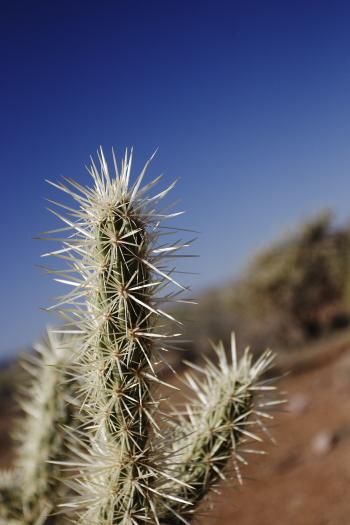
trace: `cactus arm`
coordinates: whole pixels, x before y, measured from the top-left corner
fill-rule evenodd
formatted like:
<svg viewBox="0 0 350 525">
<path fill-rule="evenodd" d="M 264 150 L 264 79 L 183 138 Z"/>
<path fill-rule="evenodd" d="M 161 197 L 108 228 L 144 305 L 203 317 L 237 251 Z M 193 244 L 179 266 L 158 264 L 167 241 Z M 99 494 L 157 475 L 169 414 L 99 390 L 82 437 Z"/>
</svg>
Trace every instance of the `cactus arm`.
<svg viewBox="0 0 350 525">
<path fill-rule="evenodd" d="M 247 440 L 262 440 L 256 433 L 256 428 L 262 417 L 268 416 L 259 406 L 262 402 L 261 395 L 274 390 L 275 386 L 268 386 L 261 377 L 269 367 L 274 356 L 269 352 L 265 352 L 254 365 L 249 351 L 245 352 L 239 362 L 237 361 L 234 337 L 232 340 L 232 363 L 228 362 L 223 345 L 215 347 L 218 360 L 217 366 L 209 362 L 204 369 L 192 364 L 197 376 L 187 375 L 187 385 L 191 390 L 197 401 L 187 406 L 186 414 L 179 417 L 175 433 L 177 438 L 174 442 L 173 459 L 177 465 L 175 476 L 191 487 L 170 484 L 169 490 L 191 505 L 173 502 L 165 505 L 167 510 L 163 515 L 161 522 L 170 525 L 178 525 L 191 522 L 194 514 L 202 500 L 221 479 L 225 479 L 230 458 L 234 460 L 234 471 L 241 481 L 238 465 L 239 461 L 243 461 L 241 454 Z M 198 379 L 198 374 L 204 376 L 203 380 Z M 269 407 L 269 400 L 263 404 Z"/>
</svg>

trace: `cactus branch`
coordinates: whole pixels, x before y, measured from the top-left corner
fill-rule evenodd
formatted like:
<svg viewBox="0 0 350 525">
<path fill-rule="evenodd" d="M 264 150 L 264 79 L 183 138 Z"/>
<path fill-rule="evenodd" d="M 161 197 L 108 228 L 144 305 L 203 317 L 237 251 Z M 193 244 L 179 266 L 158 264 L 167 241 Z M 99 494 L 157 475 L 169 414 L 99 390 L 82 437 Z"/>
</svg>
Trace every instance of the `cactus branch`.
<svg viewBox="0 0 350 525">
<path fill-rule="evenodd" d="M 239 463 L 246 461 L 242 458 L 246 441 L 261 441 L 261 437 L 255 433 L 255 428 L 264 427 L 261 422 L 264 417 L 272 417 L 265 411 L 269 406 L 269 401 L 260 399 L 267 394 L 274 391 L 275 387 L 262 377 L 271 364 L 274 357 L 268 350 L 253 364 L 251 355 L 248 348 L 238 362 L 234 335 L 232 336 L 231 347 L 231 363 L 227 358 L 222 343 L 214 347 L 218 361 L 216 366 L 208 360 L 204 368 L 188 363 L 194 374 L 186 373 L 186 383 L 196 401 L 188 404 L 184 415 L 178 417 L 175 433 L 173 456 L 178 464 L 175 476 L 187 485 L 170 485 L 169 490 L 183 500 L 192 502 L 192 506 L 176 503 L 166 506 L 168 510 L 165 514 L 163 523 L 174 524 L 189 523 L 200 502 L 219 481 L 226 478 L 226 473 L 230 474 L 229 459 L 233 459 L 233 471 L 241 482 Z"/>
</svg>

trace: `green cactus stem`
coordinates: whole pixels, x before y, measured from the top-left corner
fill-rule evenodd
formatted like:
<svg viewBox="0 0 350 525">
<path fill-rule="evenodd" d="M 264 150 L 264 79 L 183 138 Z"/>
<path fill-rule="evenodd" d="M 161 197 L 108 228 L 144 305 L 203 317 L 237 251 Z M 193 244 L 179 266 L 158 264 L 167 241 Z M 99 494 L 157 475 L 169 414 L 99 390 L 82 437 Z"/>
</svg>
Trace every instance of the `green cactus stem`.
<svg viewBox="0 0 350 525">
<path fill-rule="evenodd" d="M 184 244 L 178 242 L 164 246 L 159 243 L 167 231 L 158 226 L 161 220 L 178 214 L 161 214 L 153 209 L 173 186 L 153 197 L 148 197 L 148 192 L 159 179 L 141 189 L 141 185 L 149 160 L 134 184 L 130 185 L 131 155 L 126 154 L 119 173 L 115 160 L 115 176 L 111 177 L 103 152 L 99 151 L 100 168 L 93 163 L 90 169 L 94 184 L 92 190 L 69 180 L 69 185 L 53 184 L 75 199 L 79 204 L 79 210 L 68 212 L 73 217 L 64 217 L 54 211 L 73 233 L 64 240 L 63 249 L 50 253 L 69 260 L 69 273 L 65 270 L 58 280 L 74 288 L 56 307 L 77 326 L 82 338 L 81 352 L 73 370 L 81 385 L 83 428 L 91 448 L 80 467 L 80 478 L 73 486 L 80 496 L 70 504 L 78 512 L 80 522 L 96 524 L 142 523 L 157 522 L 156 502 L 166 475 L 159 469 L 149 437 L 160 432 L 153 413 L 159 402 L 151 392 L 151 384 L 159 382 L 155 369 L 158 349 L 164 346 L 165 334 L 155 332 L 158 319 L 170 317 L 161 309 L 162 303 L 173 299 L 177 292 L 171 291 L 159 297 L 158 292 L 168 284 L 182 288 L 164 266 Z M 77 455 L 82 444 L 77 443 Z"/>
<path fill-rule="evenodd" d="M 208 360 L 205 367 L 187 363 L 193 370 L 193 374 L 186 373 L 186 385 L 192 392 L 193 401 L 187 405 L 185 413 L 177 417 L 172 462 L 176 457 L 177 467 L 175 476 L 185 482 L 184 486 L 169 485 L 169 490 L 183 500 L 192 502 L 191 506 L 173 502 L 167 509 L 163 522 L 172 525 L 191 522 L 192 518 L 203 498 L 207 496 L 219 481 L 234 473 L 241 483 L 239 463 L 245 463 L 244 452 L 253 451 L 247 447 L 247 441 L 263 441 L 255 429 L 266 429 L 262 422 L 263 418 L 272 418 L 267 409 L 283 402 L 275 399 L 271 401 L 265 398 L 267 393 L 274 393 L 275 389 L 263 376 L 271 365 L 274 355 L 267 350 L 254 364 L 248 348 L 238 362 L 234 335 L 232 336 L 231 347 L 231 362 L 228 361 L 222 342 L 214 348 L 218 361 L 217 366 Z"/>
</svg>

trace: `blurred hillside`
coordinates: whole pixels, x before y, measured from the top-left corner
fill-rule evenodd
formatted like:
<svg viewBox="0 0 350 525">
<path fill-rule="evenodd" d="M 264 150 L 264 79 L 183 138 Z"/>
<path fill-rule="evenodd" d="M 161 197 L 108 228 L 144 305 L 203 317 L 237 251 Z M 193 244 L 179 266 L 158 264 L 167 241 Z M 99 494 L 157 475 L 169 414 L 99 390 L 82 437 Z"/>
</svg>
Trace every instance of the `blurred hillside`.
<svg viewBox="0 0 350 525">
<path fill-rule="evenodd" d="M 250 345 L 257 350 L 267 347 L 271 347 L 276 350 L 301 347 L 348 325 L 350 318 L 350 227 L 336 225 L 331 214 L 324 211 L 256 254 L 239 279 L 220 288 L 208 291 L 199 297 L 198 306 L 177 310 L 176 315 L 185 323 L 188 338 L 194 340 L 187 347 L 190 354 L 194 354 L 208 347 L 208 339 L 216 340 L 220 339 L 227 340 L 231 331 L 235 331 L 241 345 Z"/>
</svg>

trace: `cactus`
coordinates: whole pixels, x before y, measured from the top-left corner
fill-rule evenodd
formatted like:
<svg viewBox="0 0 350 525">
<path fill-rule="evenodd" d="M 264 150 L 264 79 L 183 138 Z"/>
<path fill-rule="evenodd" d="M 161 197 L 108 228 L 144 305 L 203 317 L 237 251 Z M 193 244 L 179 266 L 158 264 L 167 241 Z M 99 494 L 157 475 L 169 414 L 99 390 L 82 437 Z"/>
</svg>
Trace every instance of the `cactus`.
<svg viewBox="0 0 350 525">
<path fill-rule="evenodd" d="M 218 482 L 226 479 L 229 458 L 233 459 L 233 469 L 239 482 L 242 482 L 239 464 L 246 463 L 244 456 L 250 453 L 263 453 L 263 451 L 249 449 L 247 441 L 261 441 L 253 427 L 260 427 L 267 432 L 262 420 L 271 417 L 265 410 L 276 403 L 276 399 L 270 400 L 266 399 L 266 392 L 274 392 L 275 388 L 270 382 L 262 377 L 272 363 L 274 355 L 268 350 L 253 364 L 251 354 L 248 347 L 238 362 L 234 334 L 231 335 L 231 363 L 227 358 L 223 344 L 213 345 L 218 361 L 217 365 L 207 360 L 205 368 L 191 363 L 186 363 L 197 375 L 186 373 L 186 387 L 192 391 L 192 402 L 186 406 L 185 414 L 181 416 L 177 415 L 173 448 L 173 456 L 177 459 L 180 479 L 187 484 L 182 486 L 171 486 L 172 493 L 176 493 L 182 500 L 191 501 L 191 507 L 180 502 L 172 507 L 166 515 L 164 523 L 176 525 L 190 522 L 201 501 Z"/>
<path fill-rule="evenodd" d="M 169 325 L 176 322 L 164 306 L 180 300 L 180 295 L 186 288 L 177 282 L 175 270 L 171 264 L 191 242 L 165 241 L 178 230 L 163 226 L 163 221 L 179 214 L 159 209 L 159 204 L 175 184 L 151 197 L 150 192 L 159 181 L 159 177 L 144 186 L 143 181 L 150 159 L 135 182 L 131 182 L 132 153 L 126 152 L 119 169 L 113 152 L 115 174 L 111 174 L 101 148 L 98 168 L 93 160 L 89 169 L 94 185 L 91 189 L 67 178 L 65 183 L 50 183 L 76 200 L 78 207 L 51 201 L 57 208 L 51 210 L 65 226 L 47 233 L 46 239 L 62 242 L 60 247 L 43 255 L 57 257 L 65 263 L 65 269 L 51 270 L 57 281 L 72 288 L 50 308 L 59 312 L 67 324 L 49 333 L 46 344 L 38 347 L 41 362 L 28 365 L 33 375 L 28 397 L 22 404 L 27 415 L 21 424 L 19 454 L 15 469 L 21 476 L 20 501 L 15 481 L 0 486 L 0 512 L 7 503 L 7 521 L 17 525 L 62 524 L 68 512 L 73 523 L 84 525 L 129 525 L 160 524 L 177 525 L 190 523 L 198 507 L 219 481 L 232 471 L 241 480 L 239 465 L 251 450 L 246 441 L 262 439 L 256 435 L 255 427 L 266 429 L 262 423 L 266 410 L 277 401 L 261 401 L 261 396 L 275 389 L 262 377 L 273 360 L 270 353 L 263 354 L 254 365 L 248 350 L 238 361 L 233 337 L 230 361 L 222 344 L 216 347 L 217 365 L 208 361 L 203 368 L 190 363 L 193 372 L 186 374 L 186 383 L 196 400 L 187 405 L 185 412 L 166 409 L 160 389 L 174 388 L 159 377 L 164 352 L 177 346 L 179 333 L 172 333 Z M 55 210 L 64 208 L 66 216 Z"/>
<path fill-rule="evenodd" d="M 79 397 L 82 401 L 79 432 L 71 432 L 72 449 L 76 459 L 65 463 L 73 471 L 70 486 L 76 495 L 65 505 L 74 512 L 75 523 L 98 525 L 189 522 L 198 504 L 217 480 L 224 476 L 228 457 L 237 450 L 237 444 L 253 434 L 246 429 L 252 422 L 261 373 L 270 362 L 270 356 L 264 356 L 253 367 L 247 354 L 238 365 L 233 351 L 234 362 L 229 366 L 220 348 L 218 367 L 209 364 L 204 371 L 206 382 L 200 387 L 192 377 L 190 381 L 203 407 L 188 408 L 187 417 L 177 416 L 170 426 L 175 426 L 175 445 L 161 443 L 162 433 L 157 415 L 160 402 L 156 387 L 162 383 L 157 374 L 160 352 L 172 346 L 176 334 L 163 333 L 171 318 L 162 305 L 174 301 L 184 287 L 175 280 L 173 268 L 169 264 L 179 251 L 191 244 L 178 241 L 164 244 L 164 237 L 177 231 L 162 226 L 163 220 L 179 215 L 158 210 L 158 204 L 175 184 L 151 197 L 148 192 L 159 182 L 159 177 L 143 187 L 142 183 L 151 158 L 134 183 L 130 182 L 132 154 L 125 153 L 120 172 L 113 152 L 115 174 L 111 175 L 104 154 L 99 150 L 99 169 L 93 161 L 89 171 L 93 180 L 93 188 L 85 187 L 70 179 L 52 185 L 66 193 L 78 203 L 78 209 L 52 201 L 67 212 L 65 217 L 55 210 L 50 209 L 66 226 L 62 229 L 68 232 L 60 249 L 45 254 L 61 258 L 67 262 L 66 270 L 58 270 L 56 280 L 71 287 L 71 291 L 54 306 L 75 329 L 63 330 L 80 334 L 80 351 L 70 371 L 80 386 Z"/>
<path fill-rule="evenodd" d="M 166 273 L 159 264 L 162 258 L 172 258 L 183 245 L 175 243 L 165 247 L 155 245 L 162 235 L 158 224 L 163 215 L 154 212 L 152 208 L 172 187 L 151 198 L 145 196 L 146 191 L 156 183 L 140 188 L 148 163 L 131 189 L 129 183 L 132 156 L 125 155 L 119 176 L 116 162 L 117 177 L 111 178 L 101 149 L 100 154 L 101 173 L 92 164 L 91 171 L 95 188 L 88 189 L 70 181 L 72 188 L 80 191 L 80 195 L 64 185 L 55 185 L 75 198 L 80 206 L 79 212 L 71 212 L 77 223 L 56 213 L 75 233 L 65 240 L 63 249 L 53 254 L 69 256 L 69 275 L 66 270 L 58 280 L 73 286 L 73 291 L 57 306 L 61 310 L 63 302 L 70 305 L 63 312 L 76 325 L 81 337 L 81 351 L 73 370 L 81 385 L 81 394 L 84 400 L 82 410 L 84 419 L 81 424 L 88 441 L 91 445 L 93 461 L 87 460 L 84 466 L 80 465 L 81 478 L 74 488 L 80 493 L 83 506 L 80 519 L 82 523 L 119 523 L 156 521 L 156 506 L 162 485 L 167 479 L 166 474 L 159 468 L 148 437 L 159 432 L 153 413 L 159 401 L 151 394 L 151 384 L 159 382 L 155 370 L 155 340 L 163 340 L 165 336 L 156 334 L 155 322 L 158 317 L 170 317 L 161 308 L 165 299 L 170 300 L 175 293 L 170 291 L 164 299 L 156 298 L 156 291 L 163 288 L 167 281 L 179 287 L 171 273 Z M 77 443 L 77 452 L 81 455 L 82 443 Z M 86 302 L 84 307 L 79 304 L 83 296 Z"/>
<path fill-rule="evenodd" d="M 73 405 L 68 397 L 71 389 L 66 383 L 66 367 L 72 351 L 73 340 L 65 341 L 63 337 L 48 330 L 46 336 L 34 346 L 35 354 L 29 354 L 23 360 L 22 364 L 29 376 L 28 384 L 23 385 L 20 395 L 20 404 L 24 413 L 14 433 L 17 444 L 17 456 L 13 473 L 7 475 L 9 491 L 12 501 L 7 502 L 7 510 L 18 525 L 40 525 L 46 522 L 47 518 L 56 506 L 65 491 L 64 487 L 58 480 L 60 468 L 53 461 L 63 460 L 66 452 L 66 435 L 62 426 L 71 424 Z M 63 523 L 62 516 L 57 516 L 49 522 L 58 525 Z M 6 492 L 3 483 L 0 495 L 4 499 Z M 6 513 L 1 511 L 1 518 L 5 519 Z"/>
</svg>

